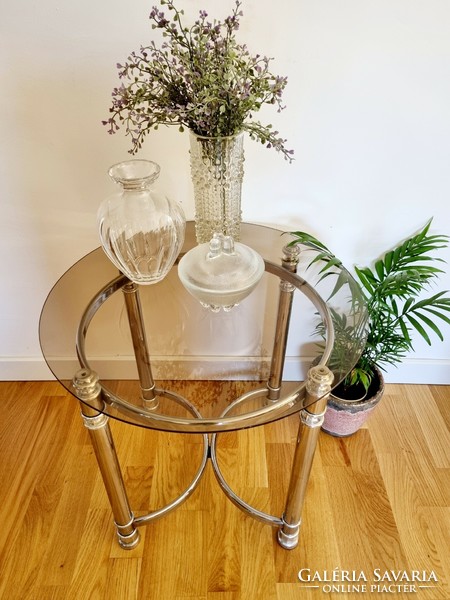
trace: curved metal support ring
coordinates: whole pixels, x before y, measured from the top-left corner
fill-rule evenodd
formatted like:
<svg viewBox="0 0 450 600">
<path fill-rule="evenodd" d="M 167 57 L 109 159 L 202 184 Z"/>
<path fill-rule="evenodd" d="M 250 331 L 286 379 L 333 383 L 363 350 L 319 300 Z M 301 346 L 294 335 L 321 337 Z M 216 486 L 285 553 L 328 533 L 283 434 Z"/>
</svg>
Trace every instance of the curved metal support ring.
<svg viewBox="0 0 450 600">
<path fill-rule="evenodd" d="M 211 441 L 210 452 L 212 465 L 217 481 L 228 498 L 241 510 L 255 519 L 263 522 L 275 527 L 280 527 L 284 524 L 282 518 L 274 516 L 259 510 L 247 503 L 233 491 L 226 481 L 220 469 L 217 458 L 216 449 L 216 441 L 218 433 L 214 433 L 211 437 Z M 235 406 L 243 402 L 252 398 L 262 391 L 257 389 L 256 393 L 250 392 L 238 398 L 234 401 L 221 413 L 221 417 L 225 417 Z"/>
<path fill-rule="evenodd" d="M 238 417 L 224 417 L 206 419 L 202 418 L 190 419 L 171 417 L 135 405 L 120 398 L 102 385 L 102 396 L 106 403 L 115 407 L 119 413 L 125 414 L 149 427 L 160 430 L 173 431 L 188 433 L 206 433 L 238 430 L 263 424 L 271 420 L 287 417 L 305 407 L 305 384 L 301 383 L 297 389 L 276 401 L 259 409 Z M 331 313 L 325 302 L 308 282 L 299 276 L 267 260 L 264 260 L 266 272 L 286 281 L 302 292 L 313 304 L 321 316 L 325 325 L 327 333 L 324 349 L 319 364 L 327 364 L 333 349 L 334 341 L 334 329 Z M 129 281 L 125 276 L 121 275 L 104 286 L 89 303 L 80 321 L 76 338 L 76 350 L 80 365 L 85 368 L 90 368 L 85 349 L 85 341 L 90 322 L 101 305 L 113 294 L 119 290 Z"/>
<path fill-rule="evenodd" d="M 200 466 L 191 482 L 181 494 L 171 502 L 163 507 L 150 513 L 133 518 L 133 525 L 138 526 L 145 525 L 152 521 L 162 517 L 174 510 L 179 506 L 190 496 L 197 486 L 204 472 L 209 456 L 209 439 L 207 434 L 203 434 L 203 454 Z M 164 390 L 157 390 L 160 394 L 173 400 L 187 409 L 195 417 L 201 419 L 202 415 L 194 405 L 180 395 Z"/>
</svg>

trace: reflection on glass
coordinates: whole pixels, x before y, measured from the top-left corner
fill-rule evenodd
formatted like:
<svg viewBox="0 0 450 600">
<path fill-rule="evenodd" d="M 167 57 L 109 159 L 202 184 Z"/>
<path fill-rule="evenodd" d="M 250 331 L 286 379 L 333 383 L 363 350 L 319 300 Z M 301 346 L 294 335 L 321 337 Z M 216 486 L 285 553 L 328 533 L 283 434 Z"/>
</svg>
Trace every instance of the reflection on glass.
<svg viewBox="0 0 450 600">
<path fill-rule="evenodd" d="M 304 384 L 300 382 L 317 353 L 311 352 L 311 341 L 321 342 L 322 332 L 329 338 L 329 331 L 317 329 L 314 319 L 315 298 L 322 298 L 326 313 L 324 320 L 334 334 L 334 345 L 326 362 L 335 375 L 335 386 L 358 360 L 366 336 L 367 312 L 359 287 L 342 265 L 336 265 L 324 276 L 322 261 L 311 262 L 317 256 L 301 244 L 297 274 L 287 273 L 280 264 L 286 239 L 280 231 L 255 225 L 242 224 L 242 240 L 266 259 L 266 274 L 255 292 L 256 303 L 251 302 L 251 311 L 242 311 L 250 297 L 235 311 L 220 316 L 236 320 L 236 328 L 223 327 L 220 334 L 212 340 L 208 320 L 218 316 L 205 311 L 193 298 L 180 313 L 189 325 L 184 329 L 170 315 L 179 312 L 178 303 L 184 304 L 190 299 L 173 271 L 170 278 L 155 286 L 148 286 L 141 289 L 151 360 L 173 366 L 170 373 L 177 372 L 183 379 L 198 378 L 200 371 L 203 379 L 219 364 L 221 379 L 229 377 L 248 379 L 249 368 L 269 360 L 273 347 L 279 288 L 285 279 L 295 286 L 293 309 L 289 331 L 289 354 L 286 361 L 281 398 L 261 419 L 266 422 L 298 411 L 304 396 Z M 86 331 L 86 358 L 109 390 L 119 390 L 119 397 L 106 401 L 105 413 L 118 419 L 152 428 L 194 432 L 196 425 L 192 422 L 174 423 L 168 407 L 171 401 L 161 401 L 159 410 L 150 415 L 145 413 L 137 387 L 127 382 L 137 377 L 130 341 L 124 338 L 120 322 L 122 296 L 120 289 L 127 279 L 119 276 L 113 264 L 99 248 L 82 259 L 68 270 L 52 289 L 42 309 L 39 332 L 42 351 L 51 371 L 72 394 L 71 379 L 80 366 L 76 344 L 80 321 L 88 305 L 93 306 L 94 316 Z M 216 403 L 216 391 L 213 384 L 207 397 L 190 398 L 204 416 L 217 419 L 225 404 L 230 404 L 235 398 L 222 398 Z M 249 356 L 246 342 L 242 353 L 239 348 L 240 338 L 233 333 L 238 329 L 245 339 L 249 317 L 260 327 L 263 335 L 260 353 Z M 194 223 L 188 223 L 183 253 L 196 247 Z M 195 312 L 205 315 L 205 328 L 194 328 L 191 324 L 201 322 Z M 264 406 L 266 396 L 264 392 L 254 398 L 257 405 Z M 254 409 L 251 402 L 240 405 L 243 414 Z M 281 406 L 285 394 L 292 394 L 292 402 Z M 201 342 L 191 344 L 189 337 L 202 336 Z M 172 421 L 158 422 L 157 417 L 164 418 L 166 412 Z M 164 350 L 164 333 L 167 337 L 167 354 Z M 163 386 L 177 389 L 172 383 L 164 382 Z M 232 338 L 224 341 L 220 339 L 224 334 Z M 159 318 L 158 329 L 152 326 Z M 193 356 L 192 348 L 200 350 Z"/>
</svg>

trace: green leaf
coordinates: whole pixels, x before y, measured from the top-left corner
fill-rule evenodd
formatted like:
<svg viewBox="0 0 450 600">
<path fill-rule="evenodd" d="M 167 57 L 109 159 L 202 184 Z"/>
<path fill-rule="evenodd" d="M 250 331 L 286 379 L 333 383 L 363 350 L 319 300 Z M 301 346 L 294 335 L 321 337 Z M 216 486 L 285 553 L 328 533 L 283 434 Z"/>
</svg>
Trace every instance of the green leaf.
<svg viewBox="0 0 450 600">
<path fill-rule="evenodd" d="M 374 292 L 374 288 L 372 284 L 369 280 L 367 273 L 362 269 L 357 268 L 359 267 L 355 267 L 355 271 L 358 278 L 363 287 L 367 290 L 371 296 Z"/>
<path fill-rule="evenodd" d="M 364 387 L 366 392 L 368 391 L 371 381 L 372 378 L 367 375 L 368 374 L 361 370 L 358 371 L 359 378 Z"/>
<path fill-rule="evenodd" d="M 405 315 L 409 311 L 411 307 L 414 303 L 414 298 L 409 298 L 406 302 L 403 307 L 402 314 Z M 416 304 L 415 306 L 417 306 Z"/>
<path fill-rule="evenodd" d="M 391 251 L 387 253 L 384 259 L 385 267 L 387 274 L 391 270 L 393 259 L 394 254 L 393 251 Z"/>
<path fill-rule="evenodd" d="M 293 241 L 288 245 L 293 245 L 298 242 L 308 246 L 314 249 L 320 249 L 325 250 L 327 253 L 332 254 L 327 247 L 315 237 L 305 232 L 301 231 L 297 231 L 295 232 L 290 232 L 290 235 L 295 235 L 298 239 Z"/>
<path fill-rule="evenodd" d="M 403 335 L 405 339 L 408 343 L 409 345 L 411 342 L 411 340 L 408 329 L 406 325 L 402 319 L 399 322 Z"/>
<path fill-rule="evenodd" d="M 434 331 L 439 338 L 443 341 L 444 337 L 442 333 L 436 324 L 432 320 L 421 313 L 415 313 L 415 317 L 416 316 L 422 320 L 430 329 Z"/>
<path fill-rule="evenodd" d="M 392 309 L 395 316 L 398 316 L 399 314 L 398 307 L 397 303 L 393 297 L 391 300 Z"/>
<path fill-rule="evenodd" d="M 430 218 L 423 228 L 421 232 L 419 233 L 417 237 L 420 239 L 423 239 L 427 234 L 431 225 L 433 218 Z"/>
<path fill-rule="evenodd" d="M 441 298 L 447 293 L 448 292 L 444 291 L 438 293 L 431 297 L 420 301 L 415 304 L 416 309 L 417 308 L 421 308 L 427 306 L 432 306 L 439 303 L 437 302 L 441 299 L 447 302 L 444 302 L 449 304 L 449 310 L 450 308 L 450 299 Z"/>
<path fill-rule="evenodd" d="M 405 315 L 408 320 L 414 328 L 425 340 L 428 344 L 429 345 L 431 345 L 431 341 L 427 333 L 420 323 L 415 319 L 413 318 L 411 314 L 406 314 L 408 315 Z"/>
<path fill-rule="evenodd" d="M 377 273 L 380 280 L 382 280 L 384 277 L 385 272 L 384 265 L 382 260 L 378 260 L 375 264 L 375 269 Z"/>
<path fill-rule="evenodd" d="M 424 307 L 423 309 L 441 319 L 447 323 L 450 324 L 450 317 L 437 311 L 438 310 L 434 310 L 429 307 Z M 450 310 L 450 309 L 446 308 L 444 309 L 446 310 Z"/>
<path fill-rule="evenodd" d="M 401 247 L 397 247 L 393 252 L 393 263 L 394 265 L 398 263 L 401 253 Z"/>
<path fill-rule="evenodd" d="M 337 292 L 344 286 L 348 283 L 348 276 L 346 272 L 344 271 L 340 271 L 335 285 L 331 293 L 328 298 L 329 300 L 334 297 Z"/>
<path fill-rule="evenodd" d="M 326 265 L 321 269 L 320 273 L 321 273 L 329 269 L 334 266 L 339 266 L 341 265 L 341 261 L 335 257 L 333 257 L 328 260 Z"/>
<path fill-rule="evenodd" d="M 332 257 L 332 256 L 325 252 L 318 253 L 311 261 L 308 266 L 310 266 L 318 262 L 322 261 L 327 263 L 327 266 L 330 261 Z"/>
<path fill-rule="evenodd" d="M 365 268 L 361 268 L 355 267 L 356 272 L 364 273 L 365 277 L 374 284 L 378 284 L 379 283 L 377 279 L 373 273 L 372 273 L 371 269 L 367 267 Z"/>
</svg>

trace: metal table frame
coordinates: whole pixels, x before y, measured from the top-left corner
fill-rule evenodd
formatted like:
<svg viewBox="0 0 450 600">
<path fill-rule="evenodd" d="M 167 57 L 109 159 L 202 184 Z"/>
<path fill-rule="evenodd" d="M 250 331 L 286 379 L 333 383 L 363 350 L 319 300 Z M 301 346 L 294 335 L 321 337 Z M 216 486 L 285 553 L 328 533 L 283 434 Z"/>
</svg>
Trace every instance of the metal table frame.
<svg viewBox="0 0 450 600">
<path fill-rule="evenodd" d="M 279 278 L 279 294 L 272 354 L 268 379 L 261 389 L 246 393 L 234 400 L 217 418 L 204 418 L 193 404 L 178 394 L 157 388 L 153 377 L 138 286 L 122 275 L 115 278 L 100 289 L 87 305 L 78 325 L 76 340 L 76 352 L 80 368 L 70 382 L 55 374 L 80 402 L 83 421 L 88 430 L 112 510 L 119 544 L 124 549 L 134 548 L 140 541 L 139 527 L 165 515 L 186 500 L 197 486 L 209 459 L 220 486 L 232 502 L 247 514 L 278 529 L 277 540 L 284 549 L 292 549 L 298 545 L 302 510 L 318 437 L 326 409 L 327 401 L 333 382 L 333 373 L 328 367 L 335 343 L 334 321 L 329 306 L 312 285 L 296 273 L 299 260 L 299 248 L 284 246 L 281 266 L 265 260 L 265 272 Z M 123 420 L 131 425 L 158 430 L 203 435 L 203 451 L 199 466 L 190 484 L 175 500 L 163 507 L 146 515 L 136 516 L 132 512 L 109 425 L 110 416 Z M 249 505 L 230 488 L 221 471 L 216 450 L 217 434 L 263 425 L 299 413 L 299 428 L 284 510 L 281 516 L 266 514 Z M 132 339 L 140 386 L 140 404 L 129 402 L 104 386 L 89 363 L 85 348 L 85 340 L 91 321 L 101 306 L 115 293 L 122 291 Z M 282 380 L 294 290 L 300 290 L 314 306 L 322 320 L 326 334 L 323 353 L 317 365 L 309 369 L 306 380 L 298 388 L 282 397 Z M 40 331 L 44 355 L 51 369 L 50 346 L 42 342 L 53 316 L 52 310 L 59 310 L 58 300 L 44 307 L 41 317 Z M 183 407 L 192 416 L 186 419 L 158 412 L 158 403 L 162 397 Z M 260 400 L 260 407 L 238 414 L 230 414 L 235 409 L 256 398 Z M 361 337 L 365 318 L 356 317 L 358 331 L 355 335 Z M 82 286 L 82 271 L 74 279 Z M 351 298 L 352 311 L 356 302 Z"/>
<path fill-rule="evenodd" d="M 122 276 L 111 282 L 92 299 L 80 322 L 77 338 L 77 352 L 81 367 L 73 379 L 74 394 L 80 399 L 83 421 L 88 430 L 111 506 L 120 546 L 126 549 L 134 548 L 139 542 L 139 527 L 165 515 L 185 501 L 198 485 L 209 458 L 219 484 L 229 498 L 242 510 L 253 517 L 278 528 L 278 542 L 286 549 L 295 548 L 298 543 L 301 520 L 301 513 L 320 428 L 323 422 L 327 400 L 333 379 L 332 373 L 325 365 L 333 345 L 333 324 L 326 304 L 310 285 L 295 274 L 297 259 L 295 249 L 286 248 L 282 268 L 265 260 L 266 271 L 280 277 L 280 290 L 274 346 L 269 379 L 265 388 L 240 396 L 216 419 L 202 419 L 201 414 L 191 403 L 177 394 L 156 388 L 151 369 L 138 286 Z M 96 373 L 90 367 L 85 352 L 85 339 L 91 319 L 108 297 L 119 289 L 123 292 L 138 370 L 142 397 L 143 416 L 160 422 L 161 428 L 169 430 L 175 421 L 192 425 L 192 431 L 203 434 L 204 448 L 201 463 L 190 485 L 173 502 L 158 510 L 136 518 L 131 509 L 107 417 L 104 413 L 105 402 L 119 404 L 123 410 L 136 411 L 134 406 L 125 406 L 124 402 L 103 388 Z M 267 422 L 267 414 L 276 411 L 282 416 L 287 412 L 300 412 L 299 429 L 284 513 L 279 517 L 264 513 L 249 505 L 233 492 L 222 475 L 216 454 L 216 439 L 219 432 L 260 425 Z M 308 296 L 322 316 L 328 331 L 326 347 L 320 365 L 310 368 L 304 393 L 302 409 L 288 410 L 298 405 L 300 397 L 299 391 L 280 400 L 281 383 L 293 296 L 296 287 Z M 158 399 L 163 395 L 182 405 L 193 415 L 194 419 L 177 419 L 157 414 Z M 259 410 L 232 417 L 227 416 L 231 409 L 258 395 L 265 395 L 265 406 Z"/>
</svg>

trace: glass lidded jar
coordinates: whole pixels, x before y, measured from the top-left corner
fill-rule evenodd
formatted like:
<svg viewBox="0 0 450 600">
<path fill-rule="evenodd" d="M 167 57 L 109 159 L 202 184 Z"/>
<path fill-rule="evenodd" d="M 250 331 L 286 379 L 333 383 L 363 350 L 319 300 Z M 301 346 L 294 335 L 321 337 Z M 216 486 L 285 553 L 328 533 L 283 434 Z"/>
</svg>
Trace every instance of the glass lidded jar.
<svg viewBox="0 0 450 600">
<path fill-rule="evenodd" d="M 97 218 L 100 238 L 104 251 L 117 268 L 132 281 L 139 284 L 150 284 L 158 282 L 165 277 L 175 262 L 184 242 L 185 224 L 184 212 L 178 203 L 170 200 L 153 186 L 160 173 L 160 167 L 155 162 L 144 160 L 130 160 L 113 165 L 109 170 L 109 175 L 121 187 L 116 193 L 106 198 L 99 207 Z"/>
<path fill-rule="evenodd" d="M 247 297 L 255 288 L 264 274 L 265 266 L 264 261 L 260 255 L 250 247 L 238 242 L 234 242 L 231 236 L 215 233 L 209 243 L 199 244 L 184 255 L 181 259 L 178 266 L 178 274 L 181 282 L 188 292 L 198 300 L 205 307 L 217 313 L 221 308 L 227 312 Z"/>
</svg>

